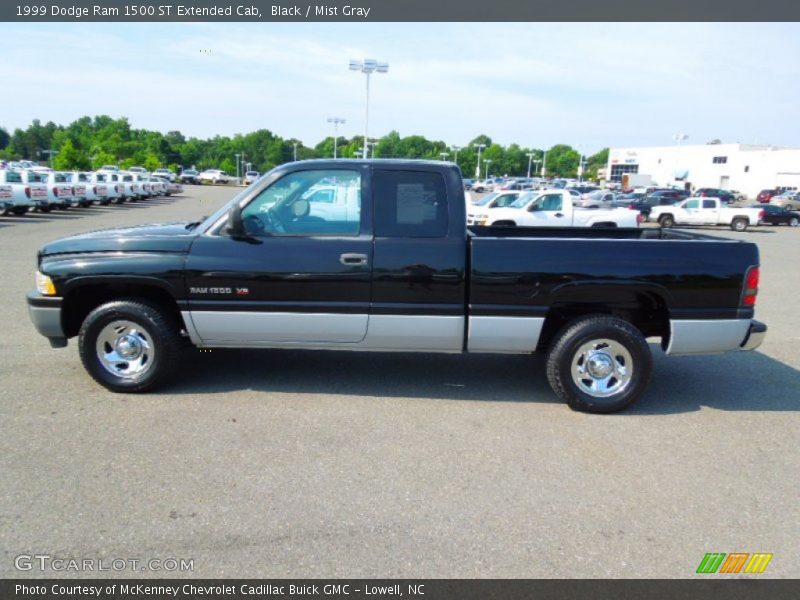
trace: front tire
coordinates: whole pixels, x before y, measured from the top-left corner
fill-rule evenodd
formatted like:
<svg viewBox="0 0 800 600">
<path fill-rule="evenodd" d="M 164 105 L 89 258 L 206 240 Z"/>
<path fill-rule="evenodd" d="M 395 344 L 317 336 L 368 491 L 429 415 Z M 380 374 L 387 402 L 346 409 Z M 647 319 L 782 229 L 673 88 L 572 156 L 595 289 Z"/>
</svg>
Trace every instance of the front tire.
<svg viewBox="0 0 800 600">
<path fill-rule="evenodd" d="M 658 220 L 659 225 L 663 228 L 670 228 L 674 226 L 675 221 L 672 215 L 662 215 Z"/>
<path fill-rule="evenodd" d="M 566 325 L 557 336 L 547 355 L 546 364 L 547 377 L 553 391 L 574 410 L 595 413 L 609 413 L 621 410 L 636 401 L 646 390 L 652 371 L 652 355 L 644 337 L 639 330 L 626 321 L 613 317 L 600 315 L 581 318 Z"/>
<path fill-rule="evenodd" d="M 790 227 L 796 227 L 800 225 L 800 221 L 797 217 L 794 217 L 790 218 L 789 223 L 788 223 Z"/>
<path fill-rule="evenodd" d="M 29 207 L 25 206 L 26 207 L 13 207 L 11 210 L 14 215 L 18 216 L 22 216 L 26 215 L 29 211 Z"/>
<path fill-rule="evenodd" d="M 125 299 L 104 304 L 93 310 L 85 319 L 80 329 L 78 343 L 81 360 L 88 373 L 101 385 L 114 392 L 131 393 L 150 391 L 164 384 L 178 369 L 182 344 L 179 326 L 169 314 L 159 306 L 137 299 Z"/>
</svg>

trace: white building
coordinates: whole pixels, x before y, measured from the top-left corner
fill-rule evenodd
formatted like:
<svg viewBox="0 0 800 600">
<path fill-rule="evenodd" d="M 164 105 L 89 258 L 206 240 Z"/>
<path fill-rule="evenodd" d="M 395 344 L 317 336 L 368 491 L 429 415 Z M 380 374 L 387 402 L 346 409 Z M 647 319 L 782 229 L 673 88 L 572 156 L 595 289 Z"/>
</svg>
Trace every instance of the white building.
<svg viewBox="0 0 800 600">
<path fill-rule="evenodd" d="M 675 145 L 656 147 L 610 149 L 606 176 L 611 181 L 620 181 L 623 173 L 636 173 L 649 175 L 659 185 L 699 188 L 708 187 L 738 190 L 753 198 L 760 190 L 770 188 L 800 189 L 800 148 L 794 148 L 741 144 L 706 144 L 702 145 Z"/>
</svg>

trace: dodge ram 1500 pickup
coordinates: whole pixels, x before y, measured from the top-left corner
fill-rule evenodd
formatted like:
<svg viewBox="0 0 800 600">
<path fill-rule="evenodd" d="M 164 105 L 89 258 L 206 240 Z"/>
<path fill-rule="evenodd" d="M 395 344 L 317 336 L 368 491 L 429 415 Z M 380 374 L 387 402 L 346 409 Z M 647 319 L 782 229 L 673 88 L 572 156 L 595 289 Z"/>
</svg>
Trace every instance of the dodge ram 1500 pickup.
<svg viewBox="0 0 800 600">
<path fill-rule="evenodd" d="M 647 337 L 658 337 L 667 355 L 686 355 L 755 349 L 765 336 L 766 326 L 753 319 L 759 274 L 759 254 L 755 244 L 672 230 L 627 228 L 467 227 L 462 176 L 457 166 L 441 162 L 378 160 L 320 160 L 286 164 L 271 171 L 210 216 L 198 222 L 163 224 L 87 233 L 51 242 L 39 250 L 36 286 L 27 296 L 31 319 L 39 332 L 58 348 L 77 335 L 82 365 L 97 382 L 115 392 L 143 392 L 160 386 L 176 373 L 184 347 L 288 348 L 396 351 L 546 354 L 546 374 L 553 390 L 575 410 L 612 413 L 643 395 L 653 368 Z"/>
</svg>

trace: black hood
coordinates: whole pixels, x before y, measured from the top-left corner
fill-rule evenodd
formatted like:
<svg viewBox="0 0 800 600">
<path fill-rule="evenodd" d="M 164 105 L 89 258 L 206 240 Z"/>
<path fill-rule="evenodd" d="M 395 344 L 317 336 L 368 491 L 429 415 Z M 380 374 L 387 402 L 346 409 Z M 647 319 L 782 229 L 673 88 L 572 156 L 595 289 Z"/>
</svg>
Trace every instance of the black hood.
<svg viewBox="0 0 800 600">
<path fill-rule="evenodd" d="M 116 229 L 100 230 L 59 239 L 44 245 L 39 252 L 44 256 L 58 254 L 98 252 L 165 252 L 182 253 L 187 252 L 196 235 L 196 228 L 187 228 L 188 223 L 163 223 Z"/>
</svg>

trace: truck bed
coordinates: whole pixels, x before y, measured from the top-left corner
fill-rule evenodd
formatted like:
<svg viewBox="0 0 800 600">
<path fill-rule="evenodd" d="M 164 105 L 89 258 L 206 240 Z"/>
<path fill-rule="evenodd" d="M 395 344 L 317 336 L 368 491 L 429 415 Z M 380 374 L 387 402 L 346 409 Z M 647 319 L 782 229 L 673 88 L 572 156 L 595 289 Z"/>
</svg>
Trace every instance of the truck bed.
<svg viewBox="0 0 800 600">
<path fill-rule="evenodd" d="M 490 227 L 470 226 L 467 233 L 473 237 L 482 238 L 536 238 L 551 239 L 555 238 L 582 239 L 642 240 L 700 240 L 739 243 L 735 240 L 681 230 L 657 228 L 619 228 L 607 227 L 584 228 L 570 227 Z"/>
</svg>

